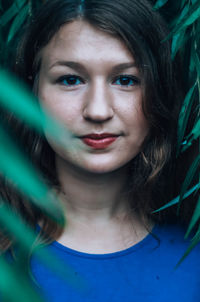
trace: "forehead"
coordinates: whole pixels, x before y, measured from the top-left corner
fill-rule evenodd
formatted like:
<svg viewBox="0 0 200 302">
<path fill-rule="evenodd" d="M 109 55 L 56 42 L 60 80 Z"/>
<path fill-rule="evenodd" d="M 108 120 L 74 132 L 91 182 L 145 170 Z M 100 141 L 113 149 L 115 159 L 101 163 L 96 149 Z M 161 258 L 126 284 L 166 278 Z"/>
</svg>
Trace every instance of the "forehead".
<svg viewBox="0 0 200 302">
<path fill-rule="evenodd" d="M 128 49 L 124 43 L 119 39 L 111 35 L 96 28 L 88 23 L 84 21 L 74 21 L 70 23 L 63 25 L 60 29 L 54 36 L 45 48 L 41 52 L 42 57 L 42 61 L 46 64 L 53 64 L 57 60 L 68 60 L 73 61 L 75 60 L 84 62 L 93 61 L 106 61 L 110 63 L 117 63 L 134 61 L 133 56 Z"/>
</svg>

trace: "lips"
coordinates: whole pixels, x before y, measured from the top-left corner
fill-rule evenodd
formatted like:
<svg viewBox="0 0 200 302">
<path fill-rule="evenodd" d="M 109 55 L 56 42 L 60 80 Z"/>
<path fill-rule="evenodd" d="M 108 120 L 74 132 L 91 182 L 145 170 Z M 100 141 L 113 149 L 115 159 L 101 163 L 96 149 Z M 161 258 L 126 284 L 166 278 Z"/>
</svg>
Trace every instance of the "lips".
<svg viewBox="0 0 200 302">
<path fill-rule="evenodd" d="M 94 149 L 104 149 L 106 148 L 114 142 L 116 141 L 119 136 L 114 134 L 109 133 L 105 133 L 97 134 L 93 133 L 91 134 L 86 135 L 82 137 L 81 136 L 82 141 L 87 145 L 93 148 Z"/>
</svg>

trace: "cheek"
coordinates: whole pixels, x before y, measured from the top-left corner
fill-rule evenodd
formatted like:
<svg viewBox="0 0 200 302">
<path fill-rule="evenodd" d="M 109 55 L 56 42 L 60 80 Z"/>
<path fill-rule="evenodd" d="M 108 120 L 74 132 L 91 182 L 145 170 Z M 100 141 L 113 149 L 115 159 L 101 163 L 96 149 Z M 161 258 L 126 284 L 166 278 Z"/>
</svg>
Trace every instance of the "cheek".
<svg viewBox="0 0 200 302">
<path fill-rule="evenodd" d="M 68 126 L 69 126 L 77 120 L 80 115 L 81 108 L 79 107 L 80 102 L 78 103 L 73 100 L 73 98 L 68 98 L 65 93 L 61 92 L 55 91 L 55 89 L 44 89 L 39 91 L 39 95 L 41 106 L 47 110 L 50 114 L 62 123 Z"/>
<path fill-rule="evenodd" d="M 148 133 L 149 127 L 148 123 L 143 113 L 142 106 L 142 98 L 140 90 L 133 95 L 135 96 L 130 96 L 126 98 L 122 103 L 121 99 L 120 102 L 119 100 L 115 109 L 116 111 L 117 109 L 118 114 L 123 122 L 126 126 L 127 127 L 127 131 L 135 132 L 139 131 L 144 132 L 144 136 Z"/>
</svg>

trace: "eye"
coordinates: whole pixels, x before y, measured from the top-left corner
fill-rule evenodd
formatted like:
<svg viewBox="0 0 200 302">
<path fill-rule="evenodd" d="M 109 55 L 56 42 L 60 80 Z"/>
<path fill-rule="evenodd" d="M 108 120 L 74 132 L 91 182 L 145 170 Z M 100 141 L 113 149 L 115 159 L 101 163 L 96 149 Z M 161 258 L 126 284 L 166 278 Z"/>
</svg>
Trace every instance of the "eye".
<svg viewBox="0 0 200 302">
<path fill-rule="evenodd" d="M 65 76 L 61 76 L 57 81 L 57 83 L 58 83 L 65 86 L 76 86 L 84 83 L 84 82 L 79 76 L 73 75 L 63 75 Z"/>
<path fill-rule="evenodd" d="M 118 77 L 114 80 L 113 84 L 115 85 L 126 86 L 127 86 L 127 87 L 136 85 L 140 84 L 140 80 L 136 77 L 128 75 L 122 75 Z"/>
</svg>

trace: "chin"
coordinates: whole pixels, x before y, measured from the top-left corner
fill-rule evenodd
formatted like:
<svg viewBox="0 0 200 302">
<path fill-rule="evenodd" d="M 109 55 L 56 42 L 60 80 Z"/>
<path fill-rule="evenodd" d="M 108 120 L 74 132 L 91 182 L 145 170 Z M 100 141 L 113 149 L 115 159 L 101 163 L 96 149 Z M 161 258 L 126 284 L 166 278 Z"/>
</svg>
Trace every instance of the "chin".
<svg viewBox="0 0 200 302">
<path fill-rule="evenodd" d="M 137 154 L 124 154 L 124 156 L 120 158 L 118 154 L 90 154 L 84 155 L 77 152 L 75 155 L 75 153 L 71 153 L 65 154 L 67 153 L 61 151 L 59 155 L 57 151 L 57 158 L 59 158 L 59 161 L 62 167 L 67 169 L 69 168 L 74 169 L 78 172 L 82 173 L 103 174 L 112 173 L 112 172 L 121 170 L 123 168 L 127 168 L 130 162 Z"/>
<path fill-rule="evenodd" d="M 96 174 L 106 174 L 121 170 L 123 168 L 127 167 L 128 164 L 127 161 L 119 162 L 112 162 L 110 159 L 109 161 L 99 162 L 96 161 L 95 163 L 93 162 L 86 162 L 82 165 L 79 165 L 80 169 L 84 170 L 86 172 Z"/>
</svg>

